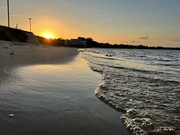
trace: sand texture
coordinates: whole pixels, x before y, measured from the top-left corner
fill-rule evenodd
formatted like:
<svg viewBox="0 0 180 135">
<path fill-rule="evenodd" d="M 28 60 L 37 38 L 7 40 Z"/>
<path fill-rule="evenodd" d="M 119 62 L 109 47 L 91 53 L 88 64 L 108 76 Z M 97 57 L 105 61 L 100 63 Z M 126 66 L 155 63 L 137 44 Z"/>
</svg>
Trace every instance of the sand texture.
<svg viewBox="0 0 180 135">
<path fill-rule="evenodd" d="M 32 44 L 18 43 L 10 42 L 0 41 L 0 78 L 3 79 L 13 67 L 23 66 L 26 65 L 45 64 L 54 64 L 65 63 L 71 61 L 78 53 L 77 48 L 55 47 L 44 45 L 38 45 Z"/>
</svg>

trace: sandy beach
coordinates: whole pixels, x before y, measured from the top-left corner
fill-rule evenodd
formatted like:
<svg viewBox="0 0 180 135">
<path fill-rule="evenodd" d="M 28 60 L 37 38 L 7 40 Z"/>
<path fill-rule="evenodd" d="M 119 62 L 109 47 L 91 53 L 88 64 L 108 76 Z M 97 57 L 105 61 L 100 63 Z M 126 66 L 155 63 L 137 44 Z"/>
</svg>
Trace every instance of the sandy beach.
<svg viewBox="0 0 180 135">
<path fill-rule="evenodd" d="M 78 53 L 78 49 L 74 48 L 55 47 L 36 45 L 29 45 L 23 44 L 13 45 L 9 42 L 0 43 L 0 99 L 0 134 L 7 135 L 20 135 L 18 134 L 35 135 L 72 135 L 76 134 L 81 135 L 97 135 L 101 134 L 106 135 L 111 135 L 115 134 L 120 135 L 129 135 L 129 133 L 120 119 L 123 114 L 115 110 L 102 102 L 94 95 L 94 91 L 101 80 L 101 75 L 92 71 L 88 65 L 86 60 L 81 57 Z"/>
<path fill-rule="evenodd" d="M 59 63 L 63 63 L 68 62 L 68 61 L 73 59 L 78 53 L 77 49 L 75 48 L 58 47 L 54 47 L 46 45 L 27 44 L 19 43 L 21 44 L 16 43 L 15 46 L 13 43 L 9 42 L 0 42 L 0 55 L 1 55 L 0 59 L 1 67 L 6 65 L 11 66 L 25 65 L 32 64 L 46 64 Z M 17 44 L 19 45 L 16 45 Z"/>
<path fill-rule="evenodd" d="M 54 47 L 46 45 L 39 45 L 33 44 L 19 43 L 3 41 L 1 41 L 0 44 L 0 70 L 0 80 L 4 79 L 4 77 L 6 77 L 12 68 L 15 67 L 26 65 L 46 64 L 60 64 L 68 62 L 74 59 L 74 58 L 78 53 L 77 49 L 75 48 L 58 47 Z"/>
</svg>

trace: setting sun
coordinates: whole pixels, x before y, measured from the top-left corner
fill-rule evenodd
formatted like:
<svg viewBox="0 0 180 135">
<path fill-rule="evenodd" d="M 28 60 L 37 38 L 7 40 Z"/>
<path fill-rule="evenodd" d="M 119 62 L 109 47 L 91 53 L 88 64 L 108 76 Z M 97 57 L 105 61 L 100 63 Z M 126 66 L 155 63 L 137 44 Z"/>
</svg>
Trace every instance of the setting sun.
<svg viewBox="0 0 180 135">
<path fill-rule="evenodd" d="M 53 33 L 48 31 L 44 32 L 41 34 L 41 35 L 47 39 L 53 39 L 55 37 Z"/>
<path fill-rule="evenodd" d="M 51 34 L 48 34 L 44 35 L 44 37 L 48 39 L 52 38 Z"/>
</svg>

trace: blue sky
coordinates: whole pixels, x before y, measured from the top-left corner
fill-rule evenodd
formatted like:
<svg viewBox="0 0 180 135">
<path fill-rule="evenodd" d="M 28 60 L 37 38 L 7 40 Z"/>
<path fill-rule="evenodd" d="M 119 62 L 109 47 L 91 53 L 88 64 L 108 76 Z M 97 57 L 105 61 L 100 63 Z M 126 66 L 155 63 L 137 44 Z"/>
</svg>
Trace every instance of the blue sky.
<svg viewBox="0 0 180 135">
<path fill-rule="evenodd" d="M 20 29 L 29 30 L 29 22 L 28 18 L 31 17 L 32 19 L 32 31 L 37 35 L 42 35 L 42 37 L 45 33 L 49 33 L 56 38 L 61 37 L 65 39 L 72 38 L 76 38 L 79 36 L 87 37 L 91 37 L 95 40 L 101 42 L 107 42 L 115 44 L 123 43 L 126 44 L 142 44 L 152 46 L 175 46 L 180 47 L 180 19 L 179 15 L 180 11 L 180 0 L 10 0 L 10 4 L 11 10 L 10 9 L 11 19 L 11 27 L 15 27 L 17 22 Z M 0 25 L 7 25 L 6 0 L 0 0 Z"/>
</svg>

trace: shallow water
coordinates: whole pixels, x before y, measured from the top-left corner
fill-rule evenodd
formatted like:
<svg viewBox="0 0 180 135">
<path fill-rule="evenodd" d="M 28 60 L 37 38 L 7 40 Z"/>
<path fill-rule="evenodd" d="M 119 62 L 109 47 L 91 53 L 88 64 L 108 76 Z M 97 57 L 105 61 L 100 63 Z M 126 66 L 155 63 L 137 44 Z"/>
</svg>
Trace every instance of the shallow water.
<svg viewBox="0 0 180 135">
<path fill-rule="evenodd" d="M 57 135 L 61 134 L 62 135 L 101 135 L 99 134 L 108 135 L 128 135 L 128 133 L 120 119 L 121 114 L 98 100 L 94 94 L 94 90 L 100 81 L 102 76 L 90 70 L 85 60 L 78 56 L 73 62 L 63 65 L 41 65 L 27 66 L 14 69 L 10 72 L 11 76 L 0 82 L 0 134 L 5 135 Z M 8 117 L 9 114 L 13 114 L 15 117 Z"/>
<path fill-rule="evenodd" d="M 132 133 L 137 134 L 148 134 L 148 132 L 152 134 L 156 134 L 161 133 L 171 134 L 180 133 L 180 94 L 180 51 L 176 50 L 152 50 L 110 49 L 87 49 L 83 54 L 85 58 L 89 61 L 89 64 L 92 70 L 96 71 L 102 74 L 102 81 L 97 88 L 95 93 L 103 101 L 116 109 L 125 113 L 121 118 L 127 127 Z"/>
</svg>

